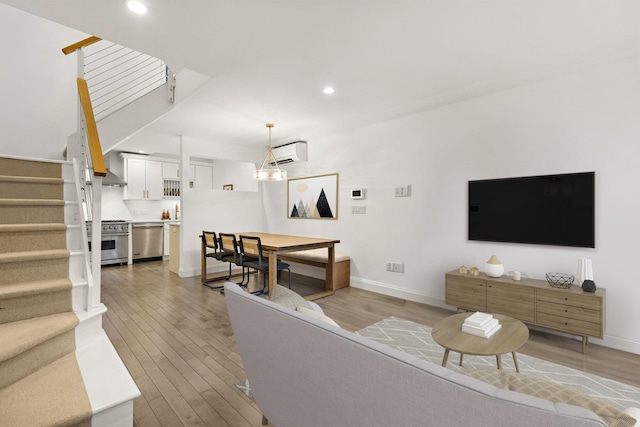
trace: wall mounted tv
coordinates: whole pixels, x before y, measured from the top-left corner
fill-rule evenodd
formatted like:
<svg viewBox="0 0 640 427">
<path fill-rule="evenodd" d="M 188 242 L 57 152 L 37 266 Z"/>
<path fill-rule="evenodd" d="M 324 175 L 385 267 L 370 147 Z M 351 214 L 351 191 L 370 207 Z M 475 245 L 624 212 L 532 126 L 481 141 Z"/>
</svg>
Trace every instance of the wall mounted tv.
<svg viewBox="0 0 640 427">
<path fill-rule="evenodd" d="M 579 173 L 468 181 L 468 240 L 479 241 L 521 243 L 595 248 L 595 172 Z"/>
</svg>

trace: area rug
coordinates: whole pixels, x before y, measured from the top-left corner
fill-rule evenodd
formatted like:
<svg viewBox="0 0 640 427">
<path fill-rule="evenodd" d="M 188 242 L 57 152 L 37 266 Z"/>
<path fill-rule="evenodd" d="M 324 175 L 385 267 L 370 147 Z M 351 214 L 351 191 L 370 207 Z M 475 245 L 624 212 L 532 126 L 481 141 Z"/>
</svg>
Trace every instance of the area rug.
<svg viewBox="0 0 640 427">
<path fill-rule="evenodd" d="M 640 388 L 635 387 L 526 355 L 518 352 L 517 356 L 520 373 L 545 378 L 551 381 L 571 387 L 586 394 L 594 396 L 608 401 L 622 409 L 629 407 L 640 407 Z M 390 317 L 358 331 L 360 335 L 436 364 L 441 365 L 444 353 L 444 349 L 431 338 L 431 328 L 406 320 L 394 317 Z M 459 353 L 451 351 L 447 368 L 458 371 L 467 369 L 490 368 L 496 369 L 496 360 L 494 356 L 481 356 L 465 355 L 462 368 L 458 365 L 459 359 Z M 503 369 L 515 370 L 512 358 L 508 354 L 502 357 Z"/>
</svg>

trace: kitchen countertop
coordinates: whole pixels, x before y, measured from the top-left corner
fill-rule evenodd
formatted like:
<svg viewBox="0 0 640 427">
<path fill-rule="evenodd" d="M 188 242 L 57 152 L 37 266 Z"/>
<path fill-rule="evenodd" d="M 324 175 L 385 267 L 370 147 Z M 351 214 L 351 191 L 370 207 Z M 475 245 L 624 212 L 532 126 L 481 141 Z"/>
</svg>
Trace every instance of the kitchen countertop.
<svg viewBox="0 0 640 427">
<path fill-rule="evenodd" d="M 174 224 L 180 224 L 180 220 L 163 220 L 153 219 L 149 219 L 147 220 L 134 220 L 130 221 L 134 224 L 139 223 L 160 223 L 165 224 L 163 223 Z"/>
</svg>

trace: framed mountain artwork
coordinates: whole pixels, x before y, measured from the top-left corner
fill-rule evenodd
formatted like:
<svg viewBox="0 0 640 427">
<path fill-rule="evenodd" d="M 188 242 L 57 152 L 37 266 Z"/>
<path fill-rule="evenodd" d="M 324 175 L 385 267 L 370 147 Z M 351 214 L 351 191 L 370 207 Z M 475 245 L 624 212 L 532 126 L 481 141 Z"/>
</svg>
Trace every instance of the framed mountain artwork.
<svg viewBox="0 0 640 427">
<path fill-rule="evenodd" d="M 338 219 L 338 173 L 308 177 L 291 179 L 288 180 L 287 206 L 288 218 L 311 219 Z"/>
</svg>

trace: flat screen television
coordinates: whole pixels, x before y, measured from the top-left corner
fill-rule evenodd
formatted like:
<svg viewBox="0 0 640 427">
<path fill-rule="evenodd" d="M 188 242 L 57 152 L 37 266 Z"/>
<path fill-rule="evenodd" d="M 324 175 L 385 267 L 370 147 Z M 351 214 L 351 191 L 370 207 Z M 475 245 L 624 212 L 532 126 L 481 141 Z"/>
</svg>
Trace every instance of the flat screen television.
<svg viewBox="0 0 640 427">
<path fill-rule="evenodd" d="M 468 186 L 468 240 L 477 241 L 505 242 L 595 248 L 595 172 L 578 173 L 469 181 Z"/>
</svg>

